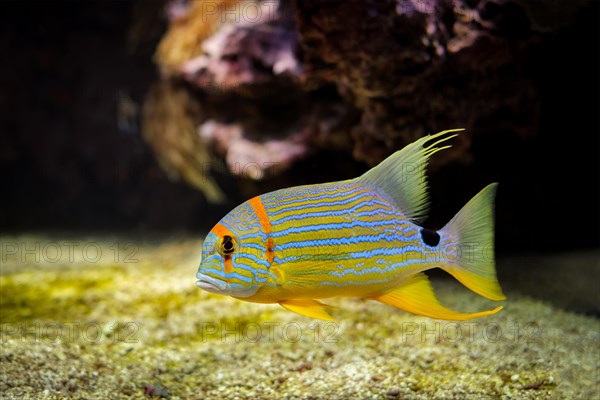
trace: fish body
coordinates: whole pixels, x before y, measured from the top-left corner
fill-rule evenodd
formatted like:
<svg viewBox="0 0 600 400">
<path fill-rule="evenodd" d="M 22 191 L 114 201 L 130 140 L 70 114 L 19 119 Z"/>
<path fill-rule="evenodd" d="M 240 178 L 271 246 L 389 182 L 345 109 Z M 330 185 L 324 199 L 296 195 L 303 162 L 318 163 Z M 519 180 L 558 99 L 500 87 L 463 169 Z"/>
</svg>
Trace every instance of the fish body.
<svg viewBox="0 0 600 400">
<path fill-rule="evenodd" d="M 258 214 L 264 213 L 270 222 L 257 229 L 259 239 L 250 246 L 244 244 L 253 238 L 239 233 L 240 255 L 233 262 L 252 262 L 256 259 L 248 254 L 257 256 L 268 252 L 270 248 L 266 245 L 271 237 L 273 257 L 268 268 L 275 268 L 280 272 L 270 275 L 270 284 L 264 286 L 246 300 L 269 303 L 285 298 L 363 297 L 377 292 L 383 288 L 393 287 L 415 268 L 423 268 L 428 262 L 421 259 L 421 248 L 419 227 L 402 217 L 401 212 L 386 195 L 351 181 L 344 181 L 291 188 L 261 195 L 251 203 L 252 210 L 260 209 Z M 230 227 L 233 221 L 227 217 L 221 224 Z M 247 209 L 242 207 L 242 214 Z"/>
<path fill-rule="evenodd" d="M 331 319 L 320 299 L 335 297 L 352 297 L 372 299 L 417 314 L 443 319 L 470 319 L 494 313 L 502 308 L 476 313 L 460 313 L 446 308 L 439 303 L 423 271 L 438 267 L 444 269 L 476 293 L 494 300 L 503 300 L 504 296 L 496 279 L 493 255 L 493 201 L 496 185 L 489 185 L 477 195 L 441 230 L 433 231 L 419 225 L 427 213 L 428 201 L 426 180 L 424 174 L 427 160 L 433 153 L 448 147 L 439 145 L 452 137 L 440 138 L 453 130 L 422 138 L 400 150 L 360 177 L 344 181 L 294 187 L 263 194 L 241 204 L 224 217 L 209 233 L 204 241 L 202 262 L 196 276 L 198 286 L 208 291 L 232 296 L 242 300 L 261 303 L 277 303 L 290 310 L 309 317 Z"/>
</svg>

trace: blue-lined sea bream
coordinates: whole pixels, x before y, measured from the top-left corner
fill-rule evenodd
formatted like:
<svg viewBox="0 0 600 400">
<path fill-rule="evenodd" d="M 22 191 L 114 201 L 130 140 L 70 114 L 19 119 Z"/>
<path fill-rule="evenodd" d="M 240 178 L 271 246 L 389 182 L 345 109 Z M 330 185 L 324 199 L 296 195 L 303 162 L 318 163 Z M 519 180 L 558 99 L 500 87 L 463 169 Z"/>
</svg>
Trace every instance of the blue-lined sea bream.
<svg viewBox="0 0 600 400">
<path fill-rule="evenodd" d="M 198 286 L 205 290 L 257 303 L 277 303 L 289 310 L 312 318 L 332 319 L 319 299 L 335 297 L 354 297 L 372 299 L 412 313 L 440 319 L 463 320 L 495 314 L 503 307 L 472 313 L 460 313 L 444 307 L 437 299 L 424 270 L 441 268 L 477 294 L 496 301 L 505 299 L 496 277 L 494 257 L 494 229 L 493 206 L 497 183 L 490 184 L 468 202 L 442 229 L 436 231 L 420 226 L 427 214 L 429 205 L 425 170 L 429 156 L 451 146 L 444 144 L 462 129 L 455 129 L 424 137 L 398 151 L 358 178 L 343 181 L 288 188 L 257 196 L 241 204 L 224 217 L 208 234 L 203 245 L 202 260 L 196 276 Z"/>
</svg>

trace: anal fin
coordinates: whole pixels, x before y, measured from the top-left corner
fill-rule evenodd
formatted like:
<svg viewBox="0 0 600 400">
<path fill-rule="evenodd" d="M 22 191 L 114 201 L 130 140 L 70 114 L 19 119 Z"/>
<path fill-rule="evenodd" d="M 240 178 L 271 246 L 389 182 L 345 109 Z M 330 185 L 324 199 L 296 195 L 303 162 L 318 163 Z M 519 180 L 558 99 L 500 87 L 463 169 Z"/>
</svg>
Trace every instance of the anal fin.
<svg viewBox="0 0 600 400">
<path fill-rule="evenodd" d="M 320 302 L 316 300 L 308 299 L 289 299 L 287 300 L 283 300 L 279 302 L 280 305 L 288 310 L 307 317 L 320 319 L 334 321 L 334 318 L 330 316 L 324 308 L 329 306 Z"/>
<path fill-rule="evenodd" d="M 436 297 L 432 287 L 426 275 L 421 272 L 392 290 L 385 293 L 369 297 L 369 298 L 415 314 L 437 319 L 450 320 L 467 320 L 494 314 L 504 308 L 500 306 L 492 310 L 472 313 L 462 313 L 454 311 L 443 306 Z"/>
</svg>

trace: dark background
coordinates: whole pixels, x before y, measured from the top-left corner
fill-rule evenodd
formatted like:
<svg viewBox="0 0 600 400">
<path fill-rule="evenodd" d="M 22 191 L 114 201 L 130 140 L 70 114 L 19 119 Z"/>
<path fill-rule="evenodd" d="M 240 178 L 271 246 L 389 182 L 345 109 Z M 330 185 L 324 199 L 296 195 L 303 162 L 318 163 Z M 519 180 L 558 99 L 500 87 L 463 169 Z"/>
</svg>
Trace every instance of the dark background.
<svg viewBox="0 0 600 400">
<path fill-rule="evenodd" d="M 140 107 L 151 83 L 159 77 L 151 57 L 164 29 L 159 3 L 142 3 L 157 10 L 155 19 L 141 21 L 136 17 L 141 3 L 121 1 L 117 2 L 0 2 L 0 51 L 4 62 L 0 63 L 0 177 L 2 184 L 0 223 L 1 233 L 30 231 L 161 232 L 185 231 L 202 234 L 242 199 L 232 179 L 222 178 L 232 203 L 221 206 L 208 205 L 202 194 L 184 183 L 168 181 L 136 125 L 129 129 L 118 128 L 118 104 L 126 94 Z M 441 227 L 468 199 L 489 182 L 500 181 L 497 206 L 497 250 L 503 254 L 528 251 L 558 252 L 599 246 L 599 122 L 598 3 L 593 3 L 591 12 L 582 13 L 571 27 L 553 35 L 525 59 L 526 74 L 533 80 L 541 98 L 540 130 L 528 142 L 488 135 L 473 142 L 475 161 L 470 166 L 450 165 L 431 174 L 433 204 L 429 226 Z M 336 178 L 350 178 L 367 169 L 366 165 L 352 162 L 346 154 L 319 154 L 294 166 L 287 185 L 320 182 L 331 162 L 349 164 Z"/>
</svg>

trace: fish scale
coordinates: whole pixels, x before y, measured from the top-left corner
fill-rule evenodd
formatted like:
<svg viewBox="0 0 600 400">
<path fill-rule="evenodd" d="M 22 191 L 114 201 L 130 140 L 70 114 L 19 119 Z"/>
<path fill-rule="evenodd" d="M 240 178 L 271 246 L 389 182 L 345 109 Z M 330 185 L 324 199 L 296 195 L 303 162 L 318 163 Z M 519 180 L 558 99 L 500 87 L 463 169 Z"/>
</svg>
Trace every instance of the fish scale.
<svg viewBox="0 0 600 400">
<path fill-rule="evenodd" d="M 398 271 L 403 268 L 415 267 L 415 261 L 407 256 L 419 249 L 417 239 L 417 228 L 406 221 L 401 212 L 388 197 L 371 188 L 361 186 L 349 181 L 312 185 L 309 190 L 300 189 L 300 193 L 311 193 L 310 202 L 305 197 L 290 203 L 284 209 L 277 200 L 283 196 L 276 192 L 261 195 L 260 200 L 272 225 L 271 235 L 275 238 L 275 265 L 281 268 L 284 273 L 289 269 L 311 271 L 302 275 L 303 279 L 313 279 L 315 286 L 299 295 L 303 298 L 311 298 L 317 291 L 326 290 L 319 298 L 341 295 L 361 297 L 379 289 L 382 282 L 387 282 L 387 286 L 394 286 L 394 282 L 402 278 Z M 384 214 L 379 212 L 358 216 L 358 212 L 388 211 Z M 316 262 L 320 262 L 320 269 L 310 268 Z M 420 262 L 419 266 L 427 269 L 428 264 Z M 337 272 L 338 268 L 344 268 L 344 273 Z M 354 287 L 352 293 L 348 292 L 348 287 Z M 373 257 L 377 257 L 377 264 L 373 263 Z M 345 288 L 341 294 L 339 288 Z M 385 227 L 394 228 L 386 231 Z M 348 279 L 351 274 L 353 280 Z"/>
</svg>

